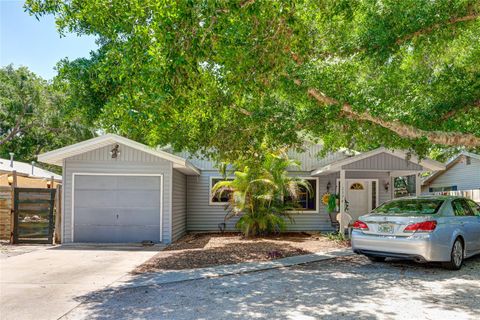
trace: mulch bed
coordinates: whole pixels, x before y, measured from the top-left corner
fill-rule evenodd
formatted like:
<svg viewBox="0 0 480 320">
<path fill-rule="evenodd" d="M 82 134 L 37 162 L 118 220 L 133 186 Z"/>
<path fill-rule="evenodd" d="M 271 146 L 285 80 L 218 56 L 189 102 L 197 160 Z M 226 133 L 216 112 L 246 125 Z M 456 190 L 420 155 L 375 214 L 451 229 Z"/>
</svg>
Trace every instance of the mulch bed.
<svg viewBox="0 0 480 320">
<path fill-rule="evenodd" d="M 347 247 L 347 243 L 328 239 L 325 235 L 318 233 L 285 233 L 277 236 L 259 237 L 248 239 L 237 233 L 210 233 L 206 234 L 188 234 L 169 246 L 149 260 L 135 269 L 132 273 L 154 272 L 168 270 L 177 270 L 208 267 L 219 265 L 256 261 L 267 261 L 287 257 L 318 252 L 322 252 Z"/>
</svg>

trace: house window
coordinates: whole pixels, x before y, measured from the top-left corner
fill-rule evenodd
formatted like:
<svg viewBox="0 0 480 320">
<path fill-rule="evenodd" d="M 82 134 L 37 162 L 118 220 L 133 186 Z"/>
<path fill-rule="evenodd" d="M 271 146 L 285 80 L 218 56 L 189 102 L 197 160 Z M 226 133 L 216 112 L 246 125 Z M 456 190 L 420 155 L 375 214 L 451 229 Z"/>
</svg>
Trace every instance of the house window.
<svg viewBox="0 0 480 320">
<path fill-rule="evenodd" d="M 372 210 L 376 208 L 377 206 L 377 181 L 373 180 L 371 183 L 372 190 L 371 192 L 372 196 L 371 201 L 372 199 L 372 205 L 371 203 Z"/>
<path fill-rule="evenodd" d="M 416 188 L 415 175 L 411 175 L 407 176 L 395 177 L 393 181 L 394 185 L 393 193 L 394 197 L 395 198 L 399 198 L 407 196 L 415 196 L 416 194 Z"/>
<path fill-rule="evenodd" d="M 221 198 L 218 194 L 214 195 L 212 192 L 212 188 L 219 182 L 224 181 L 232 181 L 233 179 L 213 178 L 211 178 L 210 183 L 210 204 L 217 204 L 222 205 L 227 204 L 231 196 L 232 192 L 231 190 L 224 190 L 221 195 Z"/>
<path fill-rule="evenodd" d="M 311 187 L 310 191 L 306 188 L 302 186 L 299 187 L 299 196 L 295 204 L 295 211 L 317 211 L 317 179 L 304 179 L 309 183 Z M 285 197 L 285 203 L 292 203 L 293 199 L 290 197 Z"/>
<path fill-rule="evenodd" d="M 350 186 L 350 190 L 364 190 L 364 188 L 363 184 L 359 183 L 354 183 Z"/>
<path fill-rule="evenodd" d="M 466 165 L 471 165 L 471 157 L 467 156 L 466 157 Z"/>
<path fill-rule="evenodd" d="M 431 187 L 429 188 L 429 192 L 436 192 L 453 191 L 457 191 L 458 189 L 456 185 L 452 186 L 436 187 Z"/>
</svg>

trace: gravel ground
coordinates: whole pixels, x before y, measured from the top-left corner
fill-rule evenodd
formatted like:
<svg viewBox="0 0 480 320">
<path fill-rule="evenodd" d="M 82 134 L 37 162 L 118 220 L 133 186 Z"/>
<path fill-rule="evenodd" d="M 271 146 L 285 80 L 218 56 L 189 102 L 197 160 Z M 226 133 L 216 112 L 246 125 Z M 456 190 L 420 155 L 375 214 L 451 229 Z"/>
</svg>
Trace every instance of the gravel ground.
<svg viewBox="0 0 480 320">
<path fill-rule="evenodd" d="M 299 266 L 231 276 L 136 288 L 101 291 L 78 299 L 82 304 L 66 315 L 65 319 L 268 319 L 470 319 L 477 319 L 480 312 L 480 257 L 467 260 L 463 269 L 457 272 L 444 270 L 435 265 L 420 265 L 403 261 L 389 261 L 385 263 L 373 263 L 361 256 L 351 256 Z"/>
<path fill-rule="evenodd" d="M 168 246 L 147 262 L 135 269 L 134 273 L 154 272 L 165 270 L 176 270 L 198 268 L 255 261 L 266 261 L 281 258 L 312 253 L 331 251 L 337 249 L 345 247 L 345 243 L 328 239 L 326 235 L 318 233 L 285 233 L 278 236 L 261 237 L 246 239 L 238 233 L 228 233 L 222 234 L 213 233 L 209 234 L 188 234 L 176 242 Z"/>
<path fill-rule="evenodd" d="M 52 245 L 46 245 L 42 244 L 34 245 L 22 244 L 18 245 L 11 245 L 7 243 L 2 241 L 0 244 L 0 260 L 2 260 L 11 257 L 16 256 L 34 251 L 39 250 L 46 249 L 44 248 L 52 247 Z"/>
</svg>

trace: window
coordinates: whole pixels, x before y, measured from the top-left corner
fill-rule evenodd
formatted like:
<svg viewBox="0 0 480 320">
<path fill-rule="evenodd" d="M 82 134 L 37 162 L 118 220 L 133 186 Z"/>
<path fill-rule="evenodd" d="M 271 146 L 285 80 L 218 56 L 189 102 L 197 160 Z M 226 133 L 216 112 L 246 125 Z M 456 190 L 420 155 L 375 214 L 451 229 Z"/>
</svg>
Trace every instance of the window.
<svg viewBox="0 0 480 320">
<path fill-rule="evenodd" d="M 466 157 L 466 165 L 471 165 L 471 157 L 467 156 Z"/>
<path fill-rule="evenodd" d="M 480 216 L 480 205 L 475 202 L 472 200 L 466 200 L 470 208 L 474 215 L 479 216 Z"/>
<path fill-rule="evenodd" d="M 401 214 L 405 213 L 424 214 L 436 214 L 440 208 L 443 203 L 443 200 L 433 199 L 400 199 L 387 202 L 372 211 L 375 213 Z"/>
<path fill-rule="evenodd" d="M 429 188 L 429 192 L 436 192 L 451 191 L 455 191 L 457 190 L 457 186 L 455 184 L 454 186 L 436 187 L 431 187 Z"/>
<path fill-rule="evenodd" d="M 364 188 L 363 184 L 359 183 L 354 183 L 350 186 L 350 190 L 364 190 Z"/>
<path fill-rule="evenodd" d="M 225 189 L 222 193 L 220 198 L 218 194 L 217 195 L 213 195 L 211 191 L 210 200 L 210 204 L 221 204 L 219 205 L 227 204 L 231 196 L 232 192 L 231 190 L 227 190 Z M 221 178 L 211 178 L 210 183 L 210 191 L 218 182 L 225 181 L 225 179 Z M 226 181 L 230 181 L 234 179 L 226 179 Z"/>
<path fill-rule="evenodd" d="M 304 187 L 300 185 L 299 192 L 299 197 L 295 204 L 296 210 L 301 211 L 317 211 L 317 179 L 304 179 L 309 183 L 311 187 L 311 193 Z M 285 200 L 286 203 L 293 203 L 291 197 L 286 197 Z"/>
<path fill-rule="evenodd" d="M 376 181 L 372 181 L 371 184 L 372 190 L 371 195 L 372 193 L 372 201 L 371 208 L 374 209 L 377 207 L 377 183 Z"/>
<path fill-rule="evenodd" d="M 407 196 L 415 196 L 416 194 L 416 188 L 415 175 L 409 175 L 411 176 L 407 176 L 395 177 L 393 183 L 394 181 L 394 198 L 399 198 Z"/>
<path fill-rule="evenodd" d="M 452 201 L 452 205 L 454 210 L 455 215 L 458 216 L 469 216 L 473 215 L 473 213 L 470 208 L 470 207 L 464 200 L 460 199 Z"/>
</svg>

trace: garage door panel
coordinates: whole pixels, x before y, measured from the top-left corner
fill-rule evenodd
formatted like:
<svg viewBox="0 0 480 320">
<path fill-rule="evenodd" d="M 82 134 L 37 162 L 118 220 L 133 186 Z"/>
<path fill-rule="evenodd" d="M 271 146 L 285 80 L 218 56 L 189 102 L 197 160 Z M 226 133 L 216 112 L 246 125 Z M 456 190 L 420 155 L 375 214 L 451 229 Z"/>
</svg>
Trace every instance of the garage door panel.
<svg viewBox="0 0 480 320">
<path fill-rule="evenodd" d="M 76 190 L 109 190 L 117 185 L 117 176 L 100 176 L 76 175 L 75 178 L 75 186 Z"/>
<path fill-rule="evenodd" d="M 115 210 L 112 208 L 75 208 L 75 223 L 83 225 L 115 225 L 116 215 Z"/>
<path fill-rule="evenodd" d="M 112 207 L 116 206 L 117 191 L 113 190 L 76 190 L 74 195 L 75 207 L 94 208 L 101 208 Z"/>
<path fill-rule="evenodd" d="M 124 225 L 141 226 L 159 226 L 160 222 L 160 217 L 159 208 L 158 207 L 154 208 L 138 208 L 133 210 L 129 209 L 118 209 L 118 220 L 116 217 L 116 224 L 126 226 Z"/>
<path fill-rule="evenodd" d="M 126 227 L 118 226 L 84 226 L 80 225 L 75 227 L 75 239 L 81 239 L 75 241 L 82 242 L 114 243 L 119 243 L 140 242 L 145 240 L 149 240 L 155 242 L 159 242 L 159 231 L 158 227 L 146 227 L 130 226 Z"/>
<path fill-rule="evenodd" d="M 118 190 L 118 199 L 116 205 L 121 208 L 152 207 L 159 207 L 160 202 L 159 197 L 159 191 L 142 191 L 122 190 Z"/>
<path fill-rule="evenodd" d="M 118 189 L 121 190 L 156 190 L 160 191 L 160 179 L 155 177 L 145 176 L 118 176 Z"/>
</svg>

